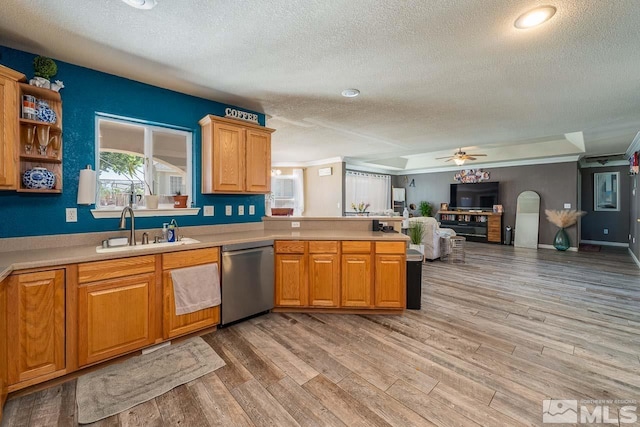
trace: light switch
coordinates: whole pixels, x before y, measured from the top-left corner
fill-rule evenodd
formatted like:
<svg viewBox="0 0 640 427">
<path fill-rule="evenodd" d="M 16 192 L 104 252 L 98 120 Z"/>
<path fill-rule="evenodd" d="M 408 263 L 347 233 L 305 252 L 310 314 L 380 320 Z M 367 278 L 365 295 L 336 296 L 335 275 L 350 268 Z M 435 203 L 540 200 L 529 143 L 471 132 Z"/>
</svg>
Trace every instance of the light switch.
<svg viewBox="0 0 640 427">
<path fill-rule="evenodd" d="M 214 216 L 214 206 L 204 206 L 203 211 L 203 216 L 205 216 L 209 217 Z"/>
<path fill-rule="evenodd" d="M 572 207 L 571 203 L 564 203 L 564 209 L 571 209 L 571 205 Z"/>
<path fill-rule="evenodd" d="M 232 206 L 230 205 L 226 205 L 225 208 L 225 215 L 227 216 L 231 216 L 232 214 Z"/>
<path fill-rule="evenodd" d="M 255 215 L 255 205 L 249 205 L 249 215 Z"/>
<path fill-rule="evenodd" d="M 244 205 L 239 205 L 238 208 L 238 214 L 239 216 L 243 216 L 245 212 Z"/>
</svg>

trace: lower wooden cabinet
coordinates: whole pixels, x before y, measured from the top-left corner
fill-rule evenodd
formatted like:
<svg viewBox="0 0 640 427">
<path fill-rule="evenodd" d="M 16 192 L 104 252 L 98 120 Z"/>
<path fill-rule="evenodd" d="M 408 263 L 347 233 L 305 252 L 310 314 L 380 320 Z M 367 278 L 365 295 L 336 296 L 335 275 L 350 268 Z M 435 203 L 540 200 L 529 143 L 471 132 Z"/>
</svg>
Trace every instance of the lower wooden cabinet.
<svg viewBox="0 0 640 427">
<path fill-rule="evenodd" d="M 163 328 L 163 339 L 168 339 L 193 332 L 202 329 L 220 324 L 220 306 L 213 307 L 182 315 L 177 315 L 175 311 L 175 302 L 173 284 L 171 273 L 172 269 L 182 268 L 211 263 L 219 263 L 219 248 L 210 248 L 164 254 L 162 255 L 163 269 L 162 278 L 163 300 L 163 316 L 162 320 Z"/>
<path fill-rule="evenodd" d="M 370 253 L 356 254 L 344 254 L 343 252 L 341 266 L 342 271 L 341 290 L 341 306 L 353 308 L 372 308 L 373 304 L 372 295 L 372 257 Z"/>
<path fill-rule="evenodd" d="M 378 308 L 404 308 L 406 305 L 406 248 L 404 243 L 400 242 L 375 242 L 375 281 L 374 285 L 375 291 L 375 306 Z"/>
<path fill-rule="evenodd" d="M 89 283 L 78 287 L 78 359 L 81 366 L 107 359 L 153 344 L 155 340 L 155 272 Z"/>
<path fill-rule="evenodd" d="M 306 278 L 306 254 L 275 254 L 275 306 L 286 307 L 304 307 L 308 306 L 308 286 Z"/>
<path fill-rule="evenodd" d="M 309 266 L 309 305 L 313 307 L 339 307 L 340 303 L 340 258 L 339 254 L 315 254 L 311 253 L 308 258 Z"/>
<path fill-rule="evenodd" d="M 63 269 L 13 275 L 9 277 L 6 291 L 7 313 L 7 344 L 8 384 L 12 385 L 35 378 L 54 374 L 65 369 L 65 274 Z"/>
</svg>

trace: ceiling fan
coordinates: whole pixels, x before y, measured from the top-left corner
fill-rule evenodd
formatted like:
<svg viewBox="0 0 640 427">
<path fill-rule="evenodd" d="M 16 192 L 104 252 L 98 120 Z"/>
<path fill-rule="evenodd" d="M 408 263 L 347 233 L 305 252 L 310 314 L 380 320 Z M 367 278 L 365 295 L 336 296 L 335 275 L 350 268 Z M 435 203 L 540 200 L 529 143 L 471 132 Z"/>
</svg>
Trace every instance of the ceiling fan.
<svg viewBox="0 0 640 427">
<path fill-rule="evenodd" d="M 447 159 L 445 162 L 449 161 L 454 160 L 455 164 L 459 166 L 463 165 L 466 160 L 476 160 L 476 157 L 486 156 L 486 154 L 468 154 L 459 148 L 457 152 L 455 152 L 453 156 L 444 157 L 436 158 L 436 160 Z"/>
</svg>

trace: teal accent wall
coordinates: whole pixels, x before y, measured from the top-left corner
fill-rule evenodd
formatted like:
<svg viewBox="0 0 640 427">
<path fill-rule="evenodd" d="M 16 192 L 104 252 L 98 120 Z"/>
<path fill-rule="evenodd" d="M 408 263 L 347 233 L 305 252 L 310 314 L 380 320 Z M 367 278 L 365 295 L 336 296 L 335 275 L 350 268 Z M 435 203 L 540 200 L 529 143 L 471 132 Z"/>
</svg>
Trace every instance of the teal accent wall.
<svg viewBox="0 0 640 427">
<path fill-rule="evenodd" d="M 198 120 L 208 114 L 223 116 L 225 108 L 233 106 L 164 89 L 56 60 L 59 72 L 52 80 L 62 80 L 66 86 L 61 92 L 63 107 L 63 193 L 54 195 L 18 193 L 11 191 L 0 191 L 0 238 L 117 230 L 118 219 L 94 219 L 90 212 L 91 206 L 76 205 L 79 171 L 89 164 L 95 169 L 95 113 L 99 112 L 190 129 L 193 133 L 194 185 L 196 206 L 214 205 L 215 217 L 204 217 L 201 210 L 198 216 L 185 216 L 177 217 L 180 226 L 206 225 L 251 222 L 259 222 L 264 214 L 264 195 L 201 195 L 201 138 Z M 37 55 L 0 46 L 0 64 L 24 73 L 28 79 L 33 77 L 32 60 Z M 136 218 L 136 228 L 159 228 L 172 217 Z M 65 223 L 65 210 L 68 206 L 78 208 L 78 223 Z M 224 216 L 225 205 L 232 205 L 234 216 Z M 245 216 L 237 216 L 239 205 L 245 205 Z M 248 215 L 249 205 L 255 205 L 255 216 Z M 265 114 L 257 113 L 261 125 L 265 124 Z"/>
</svg>

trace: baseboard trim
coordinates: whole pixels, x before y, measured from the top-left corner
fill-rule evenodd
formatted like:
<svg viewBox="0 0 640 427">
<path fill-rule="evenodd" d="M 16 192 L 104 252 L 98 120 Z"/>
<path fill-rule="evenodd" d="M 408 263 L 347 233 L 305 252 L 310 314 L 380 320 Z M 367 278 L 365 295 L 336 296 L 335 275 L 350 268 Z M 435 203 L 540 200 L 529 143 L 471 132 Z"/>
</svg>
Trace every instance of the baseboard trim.
<svg viewBox="0 0 640 427">
<path fill-rule="evenodd" d="M 585 240 L 581 240 L 580 243 L 604 246 L 625 247 L 629 247 L 629 243 L 615 242 L 603 241 Z"/>
<path fill-rule="evenodd" d="M 631 249 L 630 247 L 628 250 L 632 258 L 639 268 L 640 268 L 640 261 L 635 255 Z"/>
<path fill-rule="evenodd" d="M 557 250 L 553 245 L 543 244 L 538 244 L 538 248 L 541 249 L 550 249 Z M 573 252 L 577 252 L 579 248 L 575 247 L 571 247 L 567 250 Z"/>
</svg>

